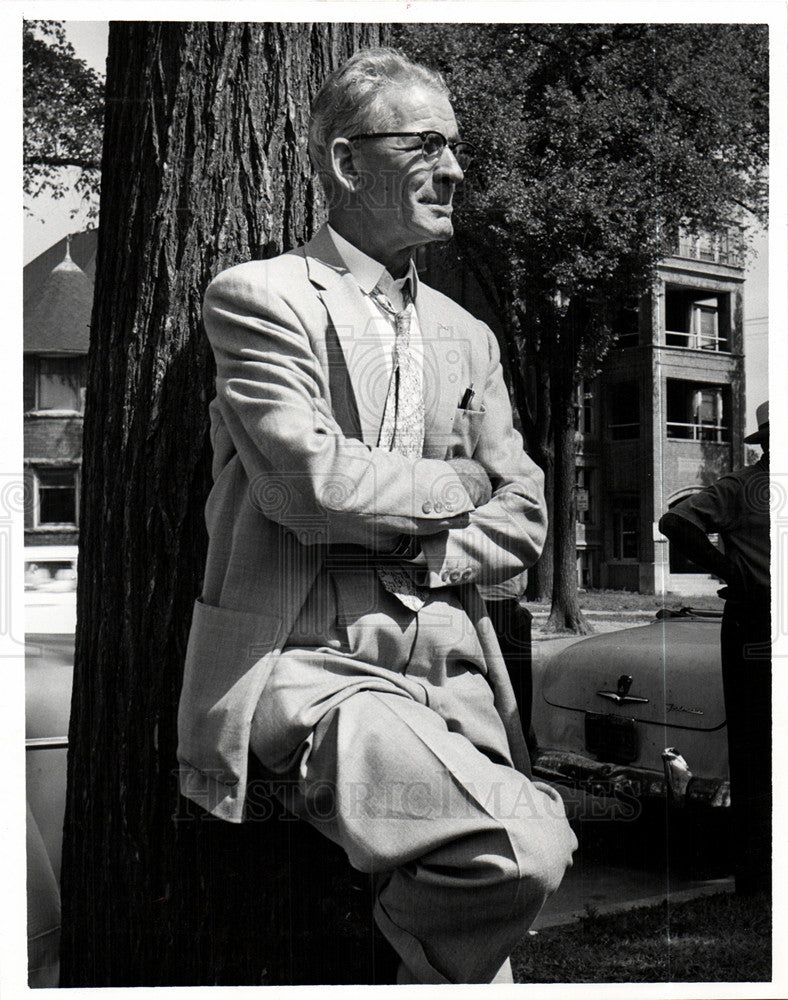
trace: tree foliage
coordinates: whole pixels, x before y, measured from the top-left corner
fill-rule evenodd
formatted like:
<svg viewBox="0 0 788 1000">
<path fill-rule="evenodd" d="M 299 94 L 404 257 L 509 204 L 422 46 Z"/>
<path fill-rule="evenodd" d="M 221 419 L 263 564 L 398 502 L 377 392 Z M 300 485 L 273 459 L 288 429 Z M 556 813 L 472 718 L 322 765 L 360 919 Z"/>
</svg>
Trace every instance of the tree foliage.
<svg viewBox="0 0 788 1000">
<path fill-rule="evenodd" d="M 104 107 L 104 83 L 102 77 L 75 55 L 73 47 L 66 37 L 63 22 L 30 20 L 23 23 L 23 185 L 25 195 L 30 199 L 45 193 L 56 199 L 75 189 L 92 211 L 88 214 L 97 215 Z"/>
<path fill-rule="evenodd" d="M 481 151 L 456 219 L 456 247 L 464 264 L 473 270 L 501 324 L 518 409 L 530 450 L 547 472 L 555 529 L 553 599 L 556 624 L 583 627 L 568 580 L 558 579 L 565 596 L 557 599 L 555 578 L 574 574 L 574 501 L 570 483 L 574 470 L 574 391 L 580 379 L 594 375 L 615 338 L 613 305 L 648 291 L 658 262 L 675 249 L 680 229 L 694 234 L 742 226 L 746 213 L 765 221 L 768 153 L 768 32 L 761 25 L 641 24 L 500 24 L 400 27 L 397 41 L 414 57 L 441 69 L 449 85 L 463 136 L 477 143 Z"/>
</svg>

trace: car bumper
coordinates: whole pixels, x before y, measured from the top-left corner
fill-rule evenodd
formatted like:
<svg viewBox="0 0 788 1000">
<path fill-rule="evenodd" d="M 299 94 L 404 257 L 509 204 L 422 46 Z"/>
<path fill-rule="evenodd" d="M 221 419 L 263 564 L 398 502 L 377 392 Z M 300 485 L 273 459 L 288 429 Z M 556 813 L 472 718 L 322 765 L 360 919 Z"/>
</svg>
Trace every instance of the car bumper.
<svg viewBox="0 0 788 1000">
<path fill-rule="evenodd" d="M 664 772 L 630 765 L 619 765 L 597 761 L 575 752 L 555 750 L 539 750 L 535 756 L 532 767 L 534 777 L 549 782 L 583 790 L 587 794 L 610 797 L 622 797 L 639 800 L 654 799 L 668 799 L 669 791 Z M 730 789 L 728 780 L 692 776 L 683 795 L 679 798 L 673 793 L 670 797 L 675 804 L 699 807 L 725 808 L 730 806 Z"/>
</svg>

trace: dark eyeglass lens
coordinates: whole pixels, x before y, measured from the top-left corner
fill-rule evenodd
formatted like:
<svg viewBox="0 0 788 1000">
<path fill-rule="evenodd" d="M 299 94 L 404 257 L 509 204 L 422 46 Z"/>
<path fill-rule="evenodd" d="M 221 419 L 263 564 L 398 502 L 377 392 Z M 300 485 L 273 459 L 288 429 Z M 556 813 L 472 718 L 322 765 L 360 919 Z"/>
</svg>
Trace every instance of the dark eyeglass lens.
<svg viewBox="0 0 788 1000">
<path fill-rule="evenodd" d="M 422 148 L 423 154 L 427 157 L 433 157 L 442 154 L 447 142 L 440 133 L 429 133 L 423 139 Z M 474 148 L 472 144 L 463 142 L 448 143 L 461 168 L 465 170 L 473 158 Z"/>
<path fill-rule="evenodd" d="M 445 141 L 442 135 L 435 133 L 428 133 L 425 137 L 422 144 L 423 154 L 427 156 L 433 156 L 441 153 L 445 145 Z"/>
</svg>

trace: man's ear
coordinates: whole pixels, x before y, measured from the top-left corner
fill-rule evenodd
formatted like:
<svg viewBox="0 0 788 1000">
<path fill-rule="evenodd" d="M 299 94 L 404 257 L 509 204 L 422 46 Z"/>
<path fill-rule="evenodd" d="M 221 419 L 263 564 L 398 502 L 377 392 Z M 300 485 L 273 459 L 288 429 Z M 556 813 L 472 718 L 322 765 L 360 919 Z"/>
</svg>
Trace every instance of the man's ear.
<svg viewBox="0 0 788 1000">
<path fill-rule="evenodd" d="M 332 179 L 339 189 L 349 193 L 357 192 L 361 188 L 362 180 L 361 175 L 356 166 L 354 150 L 350 141 L 344 138 L 338 137 L 333 140 L 330 147 L 330 170 Z"/>
</svg>

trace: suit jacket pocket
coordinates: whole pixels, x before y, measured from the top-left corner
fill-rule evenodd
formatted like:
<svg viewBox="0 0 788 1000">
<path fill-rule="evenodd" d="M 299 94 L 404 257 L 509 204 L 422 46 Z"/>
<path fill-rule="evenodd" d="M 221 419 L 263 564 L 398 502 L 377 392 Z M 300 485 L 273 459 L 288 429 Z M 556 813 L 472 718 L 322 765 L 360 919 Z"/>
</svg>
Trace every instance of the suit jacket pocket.
<svg viewBox="0 0 788 1000">
<path fill-rule="evenodd" d="M 463 457 L 464 458 L 472 458 L 481 433 L 486 411 L 483 406 L 478 409 L 463 409 L 458 407 L 456 411 L 450 437 L 447 458 Z"/>
<path fill-rule="evenodd" d="M 225 785 L 237 784 L 247 756 L 249 726 L 270 665 L 266 654 L 279 646 L 281 622 L 263 611 L 255 614 L 212 606 L 198 600 L 195 604 L 187 651 L 178 716 L 179 745 L 178 757 Z"/>
</svg>

